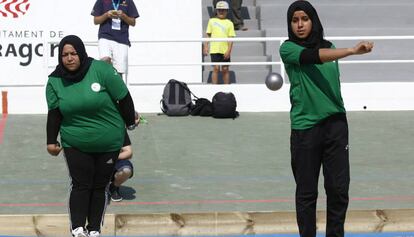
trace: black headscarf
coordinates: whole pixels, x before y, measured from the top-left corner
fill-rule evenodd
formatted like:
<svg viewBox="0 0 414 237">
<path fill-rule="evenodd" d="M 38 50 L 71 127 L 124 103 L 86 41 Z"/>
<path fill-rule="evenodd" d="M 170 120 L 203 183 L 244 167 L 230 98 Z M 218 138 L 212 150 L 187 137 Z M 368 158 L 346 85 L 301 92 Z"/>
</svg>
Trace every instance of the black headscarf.
<svg viewBox="0 0 414 237">
<path fill-rule="evenodd" d="M 317 13 L 315 9 L 308 1 L 303 0 L 299 0 L 292 3 L 289 7 L 287 13 L 287 20 L 289 41 L 291 41 L 297 44 L 307 48 L 331 48 L 332 43 L 324 39 L 324 34 L 323 27 L 321 23 Z M 293 31 L 291 26 L 291 22 L 295 11 L 300 11 L 300 10 L 304 11 L 308 15 L 312 22 L 312 29 L 310 35 L 305 39 L 301 39 L 296 36 Z"/>
<path fill-rule="evenodd" d="M 59 44 L 59 50 L 58 57 L 59 63 L 56 68 L 49 76 L 58 77 L 66 79 L 71 81 L 78 82 L 82 80 L 88 71 L 93 59 L 87 55 L 86 50 L 84 44 L 81 39 L 77 36 L 73 35 L 68 35 L 61 40 Z M 67 44 L 72 45 L 76 51 L 79 57 L 80 63 L 80 67 L 75 71 L 70 71 L 65 68 L 62 61 L 62 57 L 63 47 Z"/>
</svg>

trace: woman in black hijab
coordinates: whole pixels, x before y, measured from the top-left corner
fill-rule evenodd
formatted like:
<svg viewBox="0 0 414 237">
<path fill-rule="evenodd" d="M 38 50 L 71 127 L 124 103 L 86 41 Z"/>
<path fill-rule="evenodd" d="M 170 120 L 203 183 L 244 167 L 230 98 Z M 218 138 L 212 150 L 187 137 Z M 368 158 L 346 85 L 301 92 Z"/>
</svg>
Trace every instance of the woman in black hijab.
<svg viewBox="0 0 414 237">
<path fill-rule="evenodd" d="M 59 63 L 54 71 L 49 76 L 64 78 L 68 80 L 80 82 L 86 74 L 92 62 L 93 58 L 88 57 L 85 47 L 81 39 L 74 35 L 69 35 L 64 37 L 59 44 L 59 52 L 58 61 Z M 65 45 L 70 45 L 74 48 L 79 59 L 79 66 L 72 69 L 67 67 L 67 64 L 63 62 L 64 58 L 62 56 L 63 49 Z"/>
<path fill-rule="evenodd" d="M 344 236 L 344 223 L 349 199 L 348 195 L 350 178 L 349 173 L 349 161 L 348 128 L 345 110 L 340 88 L 338 59 L 352 55 L 369 53 L 373 47 L 373 42 L 361 42 L 351 48 L 336 49 L 332 43 L 324 39 L 324 30 L 317 13 L 313 6 L 307 1 L 300 0 L 292 3 L 287 12 L 287 22 L 289 39 L 282 44 L 279 51 L 291 84 L 290 91 L 291 109 L 290 113 L 291 123 L 291 165 L 296 184 L 296 191 L 295 195 L 297 220 L 301 237 L 316 237 L 316 205 L 318 194 L 318 183 L 320 168 L 323 167 L 324 185 L 327 197 L 327 215 L 326 236 Z"/>
<path fill-rule="evenodd" d="M 136 124 L 134 104 L 127 88 L 120 76 L 113 67 L 105 62 L 88 57 L 82 40 L 78 36 L 71 35 L 63 38 L 59 45 L 59 63 L 54 71 L 50 74 L 46 89 L 46 97 L 48 106 L 47 135 L 47 150 L 51 155 L 56 156 L 63 150 L 71 179 L 71 184 L 69 201 L 70 225 L 72 235 L 81 237 L 88 236 L 99 237 L 108 197 L 105 190 L 109 184 L 118 155 L 126 136 L 125 127 L 133 128 Z M 61 144 L 57 141 L 57 137 L 60 132 Z"/>
</svg>

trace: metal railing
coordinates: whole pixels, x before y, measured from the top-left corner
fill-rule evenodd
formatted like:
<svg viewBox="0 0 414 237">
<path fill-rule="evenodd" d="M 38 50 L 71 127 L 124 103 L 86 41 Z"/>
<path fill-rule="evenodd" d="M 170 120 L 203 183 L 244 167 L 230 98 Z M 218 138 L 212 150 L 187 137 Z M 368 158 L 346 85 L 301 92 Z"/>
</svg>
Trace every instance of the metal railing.
<svg viewBox="0 0 414 237">
<path fill-rule="evenodd" d="M 280 46 L 287 38 L 285 37 L 238 37 L 234 38 L 209 38 L 187 39 L 171 39 L 149 40 L 132 40 L 130 44 L 151 43 L 174 43 L 219 42 L 227 41 L 236 42 L 279 42 Z M 244 65 L 248 66 L 261 65 L 280 65 L 280 71 L 282 76 L 284 77 L 285 71 L 283 61 L 252 62 L 225 62 L 221 63 L 215 62 L 191 62 L 169 63 L 145 63 L 129 64 L 130 67 L 166 66 L 201 66 L 224 65 Z M 411 35 L 407 36 L 348 36 L 326 37 L 327 40 L 336 40 L 338 41 L 343 40 L 347 41 L 354 40 L 371 40 L 375 41 L 382 40 L 414 40 L 414 36 Z M 339 63 L 344 64 L 375 64 L 408 63 L 414 63 L 414 59 L 404 60 L 391 59 L 389 60 L 340 60 Z M 84 45 L 91 46 L 97 46 L 97 41 L 86 41 Z"/>
</svg>

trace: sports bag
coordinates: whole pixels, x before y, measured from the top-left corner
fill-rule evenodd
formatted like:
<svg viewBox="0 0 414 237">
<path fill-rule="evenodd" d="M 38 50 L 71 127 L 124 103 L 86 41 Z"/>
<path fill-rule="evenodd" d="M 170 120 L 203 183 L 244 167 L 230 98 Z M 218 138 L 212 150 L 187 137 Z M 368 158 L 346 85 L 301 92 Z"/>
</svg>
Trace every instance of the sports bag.
<svg viewBox="0 0 414 237">
<path fill-rule="evenodd" d="M 236 110 L 237 104 L 236 99 L 233 93 L 230 92 L 226 93 L 222 92 L 218 92 L 212 97 L 213 112 L 212 116 L 215 118 L 234 118 L 238 117 L 239 114 Z"/>
<path fill-rule="evenodd" d="M 176 80 L 170 79 L 166 85 L 165 85 L 161 101 L 160 100 L 161 105 L 161 109 L 166 115 L 171 116 L 185 116 L 189 115 L 192 109 L 193 105 L 191 96 L 192 94 L 186 83 Z M 192 95 L 197 98 L 194 94 Z"/>
<path fill-rule="evenodd" d="M 212 116 L 213 110 L 212 102 L 205 98 L 197 98 L 199 99 L 195 100 L 195 104 L 191 112 L 191 115 L 196 116 Z"/>
</svg>

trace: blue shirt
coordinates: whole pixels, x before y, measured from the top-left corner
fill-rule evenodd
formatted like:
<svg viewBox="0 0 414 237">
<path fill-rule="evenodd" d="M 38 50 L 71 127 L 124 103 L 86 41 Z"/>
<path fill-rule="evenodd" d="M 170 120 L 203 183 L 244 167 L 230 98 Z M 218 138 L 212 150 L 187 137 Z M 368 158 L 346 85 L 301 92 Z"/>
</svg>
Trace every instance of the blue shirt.
<svg viewBox="0 0 414 237">
<path fill-rule="evenodd" d="M 138 18 L 139 16 L 138 12 L 133 0 L 97 0 L 95 4 L 91 13 L 92 16 L 101 16 L 106 12 L 110 10 L 121 10 L 127 15 L 134 18 Z M 107 19 L 104 23 L 100 24 L 98 35 L 98 39 L 102 38 L 115 41 L 122 44 L 131 45 L 129 39 L 129 25 L 123 21 L 121 21 L 121 30 L 112 30 L 112 19 Z M 114 9 L 113 1 L 116 6 L 119 1 L 119 5 L 118 9 Z"/>
</svg>

